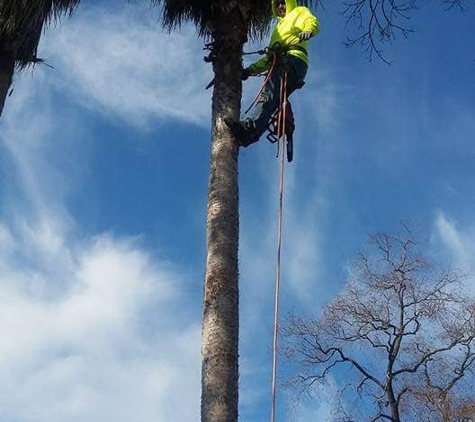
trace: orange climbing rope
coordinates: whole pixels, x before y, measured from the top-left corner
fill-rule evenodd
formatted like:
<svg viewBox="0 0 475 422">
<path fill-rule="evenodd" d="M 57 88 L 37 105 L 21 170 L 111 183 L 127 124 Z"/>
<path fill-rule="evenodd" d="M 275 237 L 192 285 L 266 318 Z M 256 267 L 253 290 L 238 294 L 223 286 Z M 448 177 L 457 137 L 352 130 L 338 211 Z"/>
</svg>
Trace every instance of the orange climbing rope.
<svg viewBox="0 0 475 422">
<path fill-rule="evenodd" d="M 287 97 L 287 71 L 284 63 L 281 80 L 280 89 L 280 105 L 277 111 L 273 117 L 274 125 L 274 129 L 269 128 L 273 139 L 268 139 L 273 143 L 277 143 L 277 158 L 281 152 L 279 191 L 278 235 L 277 246 L 277 258 L 275 288 L 274 319 L 273 344 L 272 375 L 271 398 L 271 409 L 270 422 L 275 422 L 276 414 L 277 364 L 278 342 L 279 314 L 279 296 L 280 288 L 281 266 L 282 232 L 284 181 L 285 157 L 284 151 L 287 145 L 287 134 L 286 127 L 288 115 L 287 114 L 287 107 L 291 110 Z M 272 60 L 270 68 L 265 79 L 251 104 L 244 114 L 248 113 L 250 109 L 254 106 L 273 73 L 278 59 L 277 52 L 267 48 L 264 53 L 272 56 Z M 293 117 L 289 124 L 293 126 Z M 282 142 L 282 149 L 280 149 L 280 142 Z M 292 159 L 288 155 L 289 163 Z"/>
<path fill-rule="evenodd" d="M 266 75 L 266 76 L 260 88 L 254 98 L 254 99 L 251 104 L 243 114 L 247 114 L 256 103 L 265 87 L 270 79 L 274 70 L 275 66 L 277 62 L 277 52 L 268 48 L 264 51 L 264 54 L 270 55 L 272 56 L 272 60 L 270 68 Z"/>
<path fill-rule="evenodd" d="M 278 235 L 277 246 L 277 260 L 276 271 L 275 294 L 274 321 L 273 348 L 272 381 L 272 389 L 271 394 L 272 398 L 270 422 L 275 422 L 276 408 L 276 389 L 277 367 L 278 339 L 279 313 L 279 296 L 280 288 L 281 266 L 282 227 L 283 205 L 284 183 L 285 155 L 284 153 L 286 140 L 286 120 L 287 94 L 287 71 L 284 69 L 281 81 L 280 94 L 280 105 L 277 117 L 277 135 L 282 144 L 280 172 L 279 193 Z"/>
</svg>

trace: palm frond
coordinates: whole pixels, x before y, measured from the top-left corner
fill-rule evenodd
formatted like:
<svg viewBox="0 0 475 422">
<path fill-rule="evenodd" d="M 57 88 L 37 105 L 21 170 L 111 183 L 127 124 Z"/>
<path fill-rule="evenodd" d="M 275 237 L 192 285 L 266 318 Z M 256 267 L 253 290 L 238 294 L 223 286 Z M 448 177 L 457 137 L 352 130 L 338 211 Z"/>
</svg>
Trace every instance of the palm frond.
<svg viewBox="0 0 475 422">
<path fill-rule="evenodd" d="M 227 7 L 238 7 L 243 0 L 158 0 L 151 0 L 152 4 L 162 7 L 162 20 L 164 27 L 170 30 L 179 27 L 186 22 L 193 22 L 197 28 L 200 35 L 206 35 L 208 24 L 219 15 L 219 11 Z M 251 8 L 248 12 L 249 26 L 249 35 L 253 38 L 259 38 L 267 33 L 272 16 L 271 11 L 271 0 L 253 0 L 249 2 Z M 299 0 L 300 4 L 309 7 L 318 3 L 318 0 Z"/>
<path fill-rule="evenodd" d="M 0 0 L 0 53 L 9 55 L 14 58 L 17 66 L 21 68 L 26 66 L 31 63 L 39 61 L 36 55 L 39 42 L 44 26 L 50 23 L 57 21 L 61 15 L 66 14 L 67 15 L 72 13 L 78 4 L 80 0 Z"/>
</svg>

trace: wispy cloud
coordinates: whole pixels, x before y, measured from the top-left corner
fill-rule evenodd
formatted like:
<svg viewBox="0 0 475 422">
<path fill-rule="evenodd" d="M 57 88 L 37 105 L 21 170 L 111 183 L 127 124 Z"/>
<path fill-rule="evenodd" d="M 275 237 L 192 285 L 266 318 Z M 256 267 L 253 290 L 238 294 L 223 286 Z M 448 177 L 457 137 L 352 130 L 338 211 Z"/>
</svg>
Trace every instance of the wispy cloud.
<svg viewBox="0 0 475 422">
<path fill-rule="evenodd" d="M 475 252 L 475 239 L 472 239 L 457 228 L 456 223 L 450 219 L 443 213 L 439 212 L 436 218 L 435 224 L 437 231 L 445 245 L 449 250 L 457 262 L 457 264 L 468 268 L 472 267 L 473 262 L 473 252 Z"/>
<path fill-rule="evenodd" d="M 4 217 L 0 222 L 0 333 L 3 339 L 0 355 L 0 375 L 4 381 L 0 387 L 1 419 L 20 421 L 92 421 L 107 420 L 128 421 L 171 420 L 194 421 L 199 410 L 199 349 L 200 321 L 191 321 L 180 304 L 185 303 L 183 277 L 179 269 L 165 259 L 160 259 L 142 247 L 139 239 L 121 238 L 105 233 L 90 237 L 83 234 L 64 206 L 63 198 L 50 195 L 52 189 L 41 189 L 42 184 L 50 184 L 55 173 L 41 158 L 45 147 L 39 138 L 27 138 L 36 146 L 34 151 L 17 146 L 12 154 L 16 188 L 28 198 L 20 204 L 13 200 L 3 202 Z M 68 184 L 68 177 L 53 181 L 59 191 L 63 183 Z M 33 178 L 23 177 L 24 173 L 36 176 L 38 185 L 32 185 Z M 8 141 L 5 150 L 11 151 Z"/>
<path fill-rule="evenodd" d="M 169 320 L 172 302 L 180 299 L 181 278 L 168 263 L 155 260 L 134 241 L 102 235 L 80 244 L 66 244 L 54 227 L 28 227 L 28 232 L 16 233 L 2 224 L 2 247 L 0 284 L 2 288 L 0 303 L 0 332 L 4 341 L 0 357 L 0 373 L 4 381 L 0 389 L 2 416 L 5 420 L 65 421 L 134 420 L 142 421 L 195 420 L 198 409 L 199 387 L 199 325 L 184 321 L 177 327 Z M 54 255 L 62 270 L 48 268 L 48 259 L 51 255 L 51 242 L 47 241 L 29 245 L 30 232 L 46 231 L 52 239 L 58 239 L 62 246 Z M 33 248 L 42 259 L 31 263 L 28 255 L 22 253 Z"/>
<path fill-rule="evenodd" d="M 66 94 L 73 100 L 93 111 L 109 117 L 122 124 L 145 128 L 151 125 L 173 119 L 203 126 L 208 124 L 210 110 L 201 104 L 208 103 L 209 93 L 203 89 L 212 72 L 210 67 L 202 61 L 202 41 L 193 36 L 193 29 L 188 27 L 182 32 L 167 33 L 161 30 L 157 12 L 145 15 L 145 6 L 128 5 L 117 10 L 103 9 L 99 6 L 81 8 L 73 18 L 64 23 L 62 29 L 46 34 L 42 48 L 48 62 L 54 66 L 54 70 L 46 68 L 40 70 L 48 74 L 48 79 L 62 95 Z"/>
<path fill-rule="evenodd" d="M 475 230 L 473 226 L 463 227 L 454 220 L 447 216 L 443 212 L 439 211 L 435 220 L 435 225 L 436 233 L 444 246 L 454 264 L 464 270 L 472 273 L 475 269 Z"/>
<path fill-rule="evenodd" d="M 179 269 L 165 259 L 161 259 L 147 251 L 137 239 L 121 238 L 105 233 L 91 237 L 83 235 L 60 201 L 51 201 L 51 207 L 33 208 L 34 200 L 28 200 L 26 209 L 7 202 L 10 208 L 0 223 L 0 333 L 3 339 L 0 354 L 0 375 L 3 380 L 0 390 L 1 419 L 14 421 L 100 421 L 104 420 L 131 421 L 194 421 L 199 411 L 199 363 L 200 323 L 190 319 L 182 305 L 186 302 L 184 279 Z M 34 168 L 27 155 L 20 155 L 26 168 Z M 50 180 L 46 167 L 38 179 Z M 50 203 L 45 196 L 38 201 L 43 204 Z M 20 177 L 17 187 L 25 186 Z M 34 190 L 35 196 L 42 194 L 40 190 Z"/>
<path fill-rule="evenodd" d="M 78 142 L 86 130 L 69 115 L 60 120 L 49 91 L 53 82 L 46 70 L 38 68 L 33 75 L 24 73 L 16 83 L 15 94 L 1 121 L 0 142 L 2 161 L 8 168 L 2 181 L 0 217 L 0 333 L 3 339 L 0 351 L 0 419 L 19 422 L 100 421 L 194 421 L 199 413 L 200 323 L 189 316 L 183 270 L 143 247 L 139 237 L 118 237 L 111 233 L 85 234 L 79 222 L 73 219 L 66 203 L 86 166 L 84 142 Z M 108 106 L 107 115 L 116 117 L 129 111 L 97 101 L 93 107 Z M 66 76 L 59 66 L 53 77 L 59 77 L 58 87 L 64 86 Z M 91 93 L 82 91 L 75 93 L 85 101 Z"/>
</svg>

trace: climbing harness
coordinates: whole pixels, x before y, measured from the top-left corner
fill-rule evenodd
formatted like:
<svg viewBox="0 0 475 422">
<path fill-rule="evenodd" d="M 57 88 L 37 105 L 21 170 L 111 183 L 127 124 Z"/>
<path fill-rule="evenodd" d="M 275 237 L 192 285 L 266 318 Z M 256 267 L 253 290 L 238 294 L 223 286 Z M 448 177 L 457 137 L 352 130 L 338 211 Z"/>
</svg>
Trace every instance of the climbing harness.
<svg viewBox="0 0 475 422">
<path fill-rule="evenodd" d="M 287 161 L 290 163 L 293 159 L 293 135 L 295 128 L 295 122 L 291 104 L 286 95 L 286 104 L 285 111 L 283 111 L 282 102 L 268 122 L 266 139 L 270 142 L 277 145 L 277 158 L 279 155 L 279 144 L 278 140 L 282 137 L 282 133 L 279 133 L 278 123 L 281 118 L 285 120 L 285 132 L 287 156 Z M 307 54 L 306 49 L 298 45 L 283 47 L 279 43 L 275 43 L 272 48 L 268 47 L 262 50 L 248 52 L 244 52 L 243 55 L 252 55 L 257 54 L 262 55 L 266 54 L 271 57 L 271 64 L 262 84 L 250 105 L 243 114 L 246 115 L 258 101 L 264 89 L 276 68 L 279 59 L 283 61 L 281 82 L 287 75 L 285 56 L 290 50 L 297 50 Z M 214 41 L 206 44 L 203 50 L 209 51 L 208 55 L 204 57 L 204 61 L 209 63 L 215 60 L 217 47 Z M 206 91 L 213 86 L 215 82 L 215 77 L 205 87 Z"/>
<path fill-rule="evenodd" d="M 278 142 L 283 136 L 285 131 L 285 144 L 287 152 L 287 159 L 289 163 L 293 161 L 293 135 L 295 128 L 295 121 L 291 104 L 287 97 L 287 64 L 285 61 L 285 54 L 292 49 L 296 49 L 300 50 L 301 46 L 294 46 L 284 49 L 277 43 L 272 49 L 268 47 L 264 50 L 260 50 L 256 52 L 243 53 L 246 55 L 253 54 L 266 54 L 271 56 L 271 65 L 262 84 L 254 98 L 251 104 L 244 113 L 245 116 L 258 101 L 264 89 L 271 77 L 277 66 L 278 60 L 283 61 L 281 68 L 282 73 L 281 78 L 280 102 L 279 106 L 270 119 L 267 125 L 267 132 L 266 139 L 270 142 L 277 145 L 277 150 L 276 157 L 279 156 L 280 143 Z M 281 91 L 285 88 L 285 92 Z"/>
</svg>

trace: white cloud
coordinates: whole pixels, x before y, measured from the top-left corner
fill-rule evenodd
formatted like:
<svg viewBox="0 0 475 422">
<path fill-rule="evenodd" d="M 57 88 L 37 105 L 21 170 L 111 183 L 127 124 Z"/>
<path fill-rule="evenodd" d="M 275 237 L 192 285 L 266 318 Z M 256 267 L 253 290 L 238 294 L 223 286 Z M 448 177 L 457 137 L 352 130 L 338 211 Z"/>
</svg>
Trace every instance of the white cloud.
<svg viewBox="0 0 475 422">
<path fill-rule="evenodd" d="M 317 198 L 321 192 L 320 188 L 309 189 L 309 201 L 305 204 L 294 202 L 289 203 L 287 215 L 289 217 L 284 221 L 287 226 L 285 233 L 286 238 L 285 249 L 285 253 L 287 270 L 286 275 L 288 282 L 290 282 L 298 299 L 304 304 L 310 300 L 315 305 L 315 299 L 314 294 L 318 289 L 322 287 L 322 260 L 323 256 L 321 228 L 327 210 L 325 204 Z"/>
<path fill-rule="evenodd" d="M 306 78 L 306 84 L 301 91 L 297 91 L 294 95 L 299 98 L 297 102 L 299 103 L 300 109 L 305 110 L 301 123 L 313 127 L 309 132 L 317 133 L 327 136 L 331 136 L 341 125 L 348 113 L 348 101 L 354 102 L 356 100 L 347 100 L 354 97 L 354 87 L 350 83 L 343 85 L 335 78 L 335 69 L 327 66 L 323 60 L 316 64 L 310 63 L 308 72 Z M 318 137 L 312 136 L 314 141 Z M 345 104 L 341 99 L 345 98 Z"/>
<path fill-rule="evenodd" d="M 43 54 L 55 69 L 42 68 L 41 72 L 48 74 L 48 79 L 61 94 L 66 94 L 86 107 L 96 112 L 113 118 L 122 124 L 145 128 L 153 124 L 172 119 L 205 126 L 209 125 L 210 107 L 203 107 L 202 104 L 209 104 L 209 94 L 203 88 L 212 76 L 211 67 L 203 62 L 203 41 L 197 38 L 192 28 L 187 27 L 185 31 L 168 34 L 161 29 L 158 12 L 149 11 L 145 5 L 127 5 L 117 10 L 81 7 L 73 18 L 63 22 L 62 27 L 46 33 L 42 47 Z"/>
<path fill-rule="evenodd" d="M 475 293 L 475 279 L 472 277 L 475 269 L 475 229 L 473 226 L 465 227 L 459 227 L 457 223 L 449 218 L 443 212 L 438 212 L 435 222 L 435 227 L 436 233 L 441 241 L 443 246 L 448 252 L 455 266 L 467 272 L 470 276 L 466 283 L 467 288 L 473 293 Z"/>
<path fill-rule="evenodd" d="M 142 247 L 138 238 L 121 238 L 107 232 L 92 236 L 82 233 L 80 222 L 74 221 L 67 208 L 67 199 L 75 193 L 75 182 L 83 183 L 83 172 L 87 170 L 87 128 L 81 127 L 85 120 L 76 121 L 74 111 L 61 111 L 52 103 L 51 84 L 72 95 L 67 84 L 84 87 L 73 94 L 93 109 L 106 108 L 105 114 L 119 118 L 130 112 L 169 120 L 174 110 L 158 115 L 159 107 L 149 102 L 150 113 L 123 107 L 114 99 L 106 102 L 111 86 L 99 87 L 99 96 L 85 89 L 85 76 L 80 68 L 73 70 L 64 64 L 73 53 L 69 51 L 57 62 L 55 72 L 41 67 L 20 77 L 0 123 L 0 139 L 4 161 L 8 166 L 7 178 L 2 181 L 2 204 L 0 222 L 0 331 L 2 342 L 0 349 L 0 420 L 20 422 L 99 421 L 195 421 L 199 413 L 200 377 L 200 321 L 191 320 L 181 270 Z M 80 16 L 69 33 L 64 24 L 65 35 L 75 38 L 74 31 L 85 30 L 84 42 L 92 43 L 93 35 L 88 30 L 97 29 L 100 42 L 107 41 L 107 28 L 91 28 Z M 61 43 L 61 32 L 50 33 L 48 42 Z M 139 34 L 131 39 L 143 41 Z M 106 27 L 104 15 L 99 21 Z M 139 88 L 146 89 L 148 81 Z"/>
<path fill-rule="evenodd" d="M 16 230 L 1 224 L 2 244 L 0 287 L 0 334 L 3 340 L 0 355 L 0 375 L 3 381 L 0 390 L 0 406 L 3 420 L 30 421 L 91 421 L 108 420 L 127 421 L 172 420 L 191 421 L 197 419 L 199 399 L 199 351 L 200 323 L 177 319 L 175 302 L 180 301 L 181 277 L 168 263 L 155 261 L 133 240 L 116 239 L 107 234 L 80 244 L 67 243 L 56 229 L 60 224 L 51 224 L 47 227 L 29 226 L 27 230 L 15 235 Z M 53 272 L 47 263 L 52 254 L 58 263 L 67 262 L 59 275 L 57 267 Z M 30 233 L 46 232 L 45 241 L 29 245 Z M 33 250 L 37 252 L 38 262 L 30 262 L 28 253 Z M 63 279 L 63 284 L 59 288 L 55 279 Z M 171 307 L 175 316 L 171 320 Z"/>
<path fill-rule="evenodd" d="M 1 123 L 6 129 L 2 135 L 29 206 L 17 217 L 4 221 L 0 228 L 0 267 L 4 269 L 0 278 L 4 294 L 0 299 L 0 311 L 5 317 L 0 324 L 0 331 L 8 345 L 0 354 L 0 373 L 5 381 L 0 390 L 0 419 L 21 421 L 93 421 L 100 420 L 135 421 L 196 420 L 199 400 L 199 324 L 170 318 L 172 306 L 180 307 L 180 277 L 168 268 L 168 263 L 154 261 L 135 241 L 104 234 L 79 241 L 80 231 L 65 208 L 65 199 L 73 187 L 73 172 L 81 172 L 85 168 L 81 136 L 87 130 L 71 115 L 59 122 L 50 103 L 54 90 L 86 108 L 123 124 L 143 128 L 171 119 L 206 126 L 209 113 L 209 93 L 203 90 L 212 73 L 209 65 L 202 64 L 201 41 L 190 36 L 190 31 L 168 35 L 161 32 L 154 17 L 145 17 L 130 5 L 122 11 L 105 14 L 101 9 L 80 9 L 77 15 L 44 38 L 41 55 L 56 69 L 41 67 L 21 77 Z M 259 230 L 247 225 L 240 256 L 247 256 L 242 269 L 243 303 L 242 307 L 244 355 L 242 370 L 243 385 L 251 387 L 241 393 L 246 410 L 259 408 L 268 399 L 274 267 L 275 263 L 276 211 L 275 179 L 266 179 L 269 195 L 266 210 L 258 209 Z M 305 300 L 308 284 L 317 281 L 320 256 L 320 240 L 316 234 L 324 211 L 322 191 L 329 178 L 321 170 L 331 151 L 315 160 L 316 189 L 307 189 L 303 206 L 297 202 L 302 173 L 289 172 L 285 212 L 292 217 L 285 222 L 284 252 L 287 268 L 284 283 L 299 300 Z M 332 128 L 337 107 L 335 88 L 326 80 L 317 105 L 320 122 L 325 128 Z M 66 170 L 58 165 L 58 157 L 66 153 L 74 155 L 74 164 Z M 297 93 L 303 104 L 313 104 L 314 92 L 306 90 Z M 272 153 L 265 158 L 269 170 Z M 276 167 L 270 174 L 277 177 Z M 255 341 L 262 345 L 256 350 Z"/>
<path fill-rule="evenodd" d="M 470 266 L 470 261 L 471 257 L 470 250 L 474 246 L 471 241 L 464 236 L 456 227 L 455 223 L 448 218 L 441 212 L 439 212 L 436 218 L 436 227 L 438 232 L 445 244 L 451 251 L 456 258 L 459 264 L 466 266 Z"/>
</svg>

